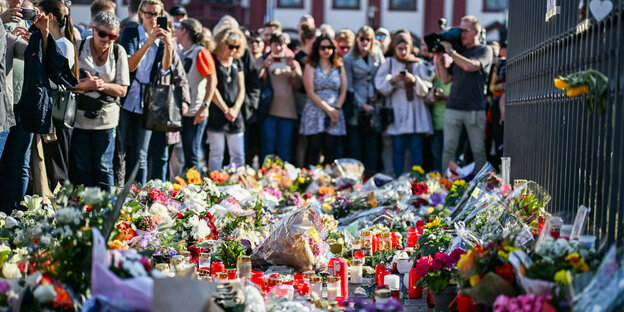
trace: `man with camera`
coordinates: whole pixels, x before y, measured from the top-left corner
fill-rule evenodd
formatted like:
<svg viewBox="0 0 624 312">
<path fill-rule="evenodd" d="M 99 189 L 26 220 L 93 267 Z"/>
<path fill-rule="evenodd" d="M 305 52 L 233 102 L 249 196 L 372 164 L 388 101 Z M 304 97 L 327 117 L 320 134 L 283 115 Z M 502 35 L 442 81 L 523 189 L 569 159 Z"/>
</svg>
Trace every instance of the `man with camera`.
<svg viewBox="0 0 624 312">
<path fill-rule="evenodd" d="M 480 44 L 479 40 L 481 25 L 477 18 L 473 16 L 464 16 L 461 21 L 460 27 L 461 31 L 461 42 L 464 49 L 460 52 L 456 51 L 451 43 L 446 41 L 441 42 L 446 53 L 452 58 L 453 62 L 447 69 L 441 56 L 437 58 L 436 68 L 443 83 L 453 82 L 446 108 L 444 126 L 444 145 L 442 161 L 443 172 L 454 162 L 462 127 L 465 126 L 473 155 L 476 163 L 475 169 L 479 170 L 486 162 L 485 142 L 486 106 L 485 94 L 488 74 L 493 60 L 493 52 L 488 46 Z"/>
</svg>

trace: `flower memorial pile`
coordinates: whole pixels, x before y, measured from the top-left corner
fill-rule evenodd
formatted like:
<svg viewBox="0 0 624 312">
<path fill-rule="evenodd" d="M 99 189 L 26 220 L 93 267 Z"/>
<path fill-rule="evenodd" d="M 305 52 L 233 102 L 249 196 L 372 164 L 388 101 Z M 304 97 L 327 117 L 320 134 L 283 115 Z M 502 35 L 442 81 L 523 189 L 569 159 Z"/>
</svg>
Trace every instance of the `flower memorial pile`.
<svg viewBox="0 0 624 312">
<path fill-rule="evenodd" d="M 362 311 L 405 311 L 420 297 L 439 312 L 454 309 L 467 312 L 481 307 L 498 311 L 615 311 L 622 306 L 624 266 L 615 249 L 597 250 L 591 237 L 581 234 L 587 213 L 576 219 L 571 237 L 561 237 L 561 219 L 548 214 L 549 193 L 533 182 L 505 186 L 489 164 L 472 177 L 443 177 L 438 173 L 426 173 L 417 166 L 409 173 L 395 179 L 380 173 L 362 181 L 363 166 L 356 161 L 343 159 L 328 167 L 298 168 L 269 157 L 260 169 L 228 167 L 202 178 L 194 168 L 170 182 L 153 180 L 140 187 L 134 185 L 108 193 L 96 189 L 66 184 L 46 206 L 38 196 L 25 196 L 21 209 L 0 216 L 0 309 L 15 311 L 57 311 L 162 310 L 156 299 L 170 297 L 161 286 L 176 282 L 178 293 L 196 293 L 198 282 L 211 293 L 199 305 L 215 305 L 226 311 L 299 311 L 333 310 Z"/>
</svg>

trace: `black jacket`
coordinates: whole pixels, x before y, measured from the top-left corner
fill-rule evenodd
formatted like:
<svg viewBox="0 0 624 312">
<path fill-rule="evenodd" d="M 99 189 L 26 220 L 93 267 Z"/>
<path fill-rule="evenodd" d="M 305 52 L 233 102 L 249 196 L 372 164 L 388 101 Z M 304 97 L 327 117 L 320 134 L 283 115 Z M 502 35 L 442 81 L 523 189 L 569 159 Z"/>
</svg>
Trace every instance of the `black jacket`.
<svg viewBox="0 0 624 312">
<path fill-rule="evenodd" d="M 73 88 L 77 86 L 78 81 L 69 67 L 68 61 L 57 47 L 52 35 L 48 35 L 48 44 L 46 52 L 44 57 L 43 49 L 42 34 L 37 30 L 31 36 L 24 57 L 25 64 L 24 69 L 25 74 L 22 95 L 18 103 L 18 107 L 22 126 L 26 131 L 42 134 L 50 133 L 53 101 L 51 95 L 50 80 L 55 84 Z"/>
</svg>

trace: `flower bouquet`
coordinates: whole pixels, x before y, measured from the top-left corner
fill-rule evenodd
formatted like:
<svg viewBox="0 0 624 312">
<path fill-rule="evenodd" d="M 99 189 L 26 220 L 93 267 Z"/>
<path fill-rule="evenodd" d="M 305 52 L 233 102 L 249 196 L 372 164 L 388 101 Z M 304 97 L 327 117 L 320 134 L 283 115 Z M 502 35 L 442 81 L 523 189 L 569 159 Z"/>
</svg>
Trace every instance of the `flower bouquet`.
<svg viewBox="0 0 624 312">
<path fill-rule="evenodd" d="M 516 249 L 508 240 L 498 240 L 490 243 L 485 246 L 476 246 L 470 249 L 464 254 L 460 258 L 457 264 L 457 281 L 461 288 L 462 293 L 472 298 L 475 304 L 483 304 L 491 307 L 498 296 L 502 294 L 512 297 L 516 295 L 517 291 L 514 285 L 515 278 L 513 266 L 507 260 L 510 252 Z"/>
<path fill-rule="evenodd" d="M 466 252 L 462 249 L 455 249 L 449 254 L 438 252 L 431 256 L 422 257 L 416 261 L 416 274 L 421 277 L 416 285 L 423 287 L 427 287 L 431 292 L 435 305 L 437 311 L 447 311 L 449 305 L 457 296 L 457 286 L 451 285 L 457 270 L 456 265 L 461 255 Z"/>
</svg>

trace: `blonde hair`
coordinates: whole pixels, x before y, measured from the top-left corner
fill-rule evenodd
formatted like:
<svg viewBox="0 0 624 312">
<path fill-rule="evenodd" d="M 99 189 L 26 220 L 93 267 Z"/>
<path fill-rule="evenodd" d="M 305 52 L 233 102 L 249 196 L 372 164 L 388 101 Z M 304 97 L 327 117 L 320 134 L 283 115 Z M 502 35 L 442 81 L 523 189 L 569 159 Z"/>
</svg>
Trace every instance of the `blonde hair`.
<svg viewBox="0 0 624 312">
<path fill-rule="evenodd" d="M 223 49 L 227 49 L 230 44 L 239 46 L 237 50 L 234 55 L 234 58 L 239 58 L 243 56 L 247 47 L 247 43 L 244 34 L 237 28 L 227 27 L 222 29 L 214 36 L 214 40 L 216 45 L 214 52 L 215 54 L 219 54 Z"/>
<path fill-rule="evenodd" d="M 158 0 L 142 0 L 138 7 L 139 15 L 138 13 L 139 24 L 142 24 L 143 22 L 142 18 L 140 13 L 142 12 L 144 6 L 149 5 L 155 5 L 160 6 L 161 10 L 160 15 L 158 16 L 163 16 L 164 10 L 164 5 L 162 1 Z"/>
<path fill-rule="evenodd" d="M 462 17 L 461 21 L 469 22 L 476 31 L 477 29 L 477 34 L 481 29 L 482 27 L 480 22 L 477 17 L 476 17 L 472 15 L 470 15 Z"/>
<path fill-rule="evenodd" d="M 368 37 L 370 39 L 369 44 L 369 52 L 368 52 L 371 56 L 375 57 L 377 52 L 377 49 L 375 49 L 376 41 L 375 36 L 375 32 L 372 27 L 366 25 L 364 26 L 363 26 L 359 29 L 358 30 L 356 34 L 356 38 L 360 36 Z M 360 56 L 360 51 L 359 46 L 356 42 L 353 47 L 351 51 L 352 55 L 355 56 Z"/>
<path fill-rule="evenodd" d="M 347 29 L 341 29 L 335 36 L 335 41 L 340 42 L 346 42 L 350 44 L 353 44 L 355 40 L 355 35 L 351 30 Z"/>
</svg>

